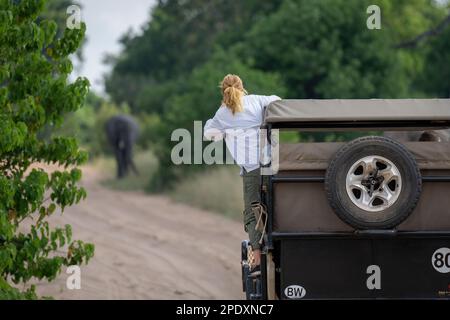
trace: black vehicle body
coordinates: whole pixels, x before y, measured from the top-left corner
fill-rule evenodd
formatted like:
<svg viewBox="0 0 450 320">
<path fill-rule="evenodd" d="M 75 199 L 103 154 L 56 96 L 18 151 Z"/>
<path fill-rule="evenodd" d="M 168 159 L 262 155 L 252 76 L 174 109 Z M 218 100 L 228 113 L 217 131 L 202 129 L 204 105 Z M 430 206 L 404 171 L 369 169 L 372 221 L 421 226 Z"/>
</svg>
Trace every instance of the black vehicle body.
<svg viewBox="0 0 450 320">
<path fill-rule="evenodd" d="M 337 217 L 327 202 L 324 185 L 327 168 L 331 158 L 343 143 L 331 143 L 291 146 L 286 154 L 293 155 L 292 166 L 281 163 L 279 170 L 262 180 L 261 198 L 268 214 L 260 277 L 250 277 L 246 258 L 248 243 L 242 243 L 243 287 L 248 299 L 450 299 L 450 142 L 413 142 L 404 144 L 417 159 L 421 174 L 423 189 L 418 205 L 406 220 L 393 228 L 358 229 L 348 225 Z M 267 131 L 266 137 L 268 145 L 273 144 L 273 131 L 289 129 L 312 132 L 335 131 L 393 131 L 438 130 L 450 128 L 450 100 L 414 100 L 358 100 L 331 100 L 326 101 L 308 100 L 298 100 L 273 103 L 266 112 L 266 120 L 262 128 Z M 348 104 L 353 106 L 333 115 L 322 117 L 322 113 Z M 313 161 L 304 161 L 308 156 L 308 150 L 320 150 L 321 158 Z M 313 115 L 307 110 L 308 116 L 296 115 L 296 109 L 314 107 Z M 381 106 L 377 112 L 365 112 L 364 107 Z M 385 116 L 386 111 L 401 109 L 394 117 Z M 279 108 L 288 108 L 284 116 L 280 116 Z M 409 104 L 414 105 L 410 113 L 403 108 Z M 300 156 L 295 156 L 297 151 L 304 153 Z"/>
</svg>

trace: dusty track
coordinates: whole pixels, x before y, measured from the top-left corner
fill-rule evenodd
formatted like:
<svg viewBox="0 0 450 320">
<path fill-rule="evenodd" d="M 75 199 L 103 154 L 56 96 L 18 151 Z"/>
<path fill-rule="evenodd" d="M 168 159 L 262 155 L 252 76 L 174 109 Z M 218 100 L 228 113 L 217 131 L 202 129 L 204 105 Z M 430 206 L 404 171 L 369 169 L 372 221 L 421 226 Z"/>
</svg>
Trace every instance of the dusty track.
<svg viewBox="0 0 450 320">
<path fill-rule="evenodd" d="M 241 224 L 211 213 L 174 203 L 166 197 L 158 196 L 151 196 L 135 192 L 127 193 L 112 191 L 99 185 L 96 173 L 90 168 L 86 168 L 84 174 L 87 178 L 83 182 L 89 194 L 88 199 L 74 207 L 67 209 L 63 216 L 58 215 L 51 220 L 52 225 L 63 225 L 68 223 L 73 226 L 74 238 L 92 242 L 96 245 L 96 255 L 89 265 L 82 267 L 82 289 L 70 291 L 66 287 L 67 275 L 63 272 L 56 282 L 49 284 L 39 284 L 38 289 L 39 294 L 50 295 L 58 299 L 242 299 L 240 277 L 240 240 L 245 237 Z"/>
</svg>

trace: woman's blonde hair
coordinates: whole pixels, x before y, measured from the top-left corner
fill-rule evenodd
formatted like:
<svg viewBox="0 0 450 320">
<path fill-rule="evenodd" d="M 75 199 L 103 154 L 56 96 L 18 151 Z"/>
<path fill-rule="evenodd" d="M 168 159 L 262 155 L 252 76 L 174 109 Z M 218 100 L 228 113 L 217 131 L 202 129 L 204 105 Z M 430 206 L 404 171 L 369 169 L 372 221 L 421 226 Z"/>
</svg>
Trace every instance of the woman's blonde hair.
<svg viewBox="0 0 450 320">
<path fill-rule="evenodd" d="M 247 92 L 244 88 L 243 83 L 240 77 L 232 74 L 227 74 L 223 80 L 220 85 L 222 91 L 223 99 L 222 103 L 231 110 L 233 114 L 243 111 L 243 105 L 242 100 L 243 96 L 247 94 Z"/>
</svg>

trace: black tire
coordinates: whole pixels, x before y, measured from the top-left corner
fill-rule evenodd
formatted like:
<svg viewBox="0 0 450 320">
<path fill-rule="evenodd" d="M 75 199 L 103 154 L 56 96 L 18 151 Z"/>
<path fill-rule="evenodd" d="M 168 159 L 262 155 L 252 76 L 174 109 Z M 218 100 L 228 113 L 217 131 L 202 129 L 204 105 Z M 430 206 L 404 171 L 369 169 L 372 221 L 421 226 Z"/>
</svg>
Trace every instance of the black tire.
<svg viewBox="0 0 450 320">
<path fill-rule="evenodd" d="M 363 230 L 390 229 L 394 228 L 406 219 L 412 213 L 418 202 L 421 193 L 422 185 L 421 174 L 414 157 L 403 145 L 391 139 L 383 137 L 371 136 L 360 138 L 350 142 L 340 149 L 329 164 L 325 179 L 325 187 L 328 200 L 330 205 L 339 218 L 354 228 Z M 373 156 L 388 160 L 400 174 L 399 185 L 395 180 L 389 192 L 396 193 L 395 202 L 387 206 L 385 201 L 377 212 L 370 211 L 372 207 L 376 209 L 375 201 L 384 202 L 380 199 L 374 200 L 373 188 L 361 188 L 370 196 L 369 207 L 366 211 L 358 205 L 358 190 L 349 189 L 347 177 L 360 160 Z M 383 169 L 378 169 L 379 165 L 376 161 L 376 169 L 371 170 L 375 176 L 380 176 Z M 376 185 L 380 192 L 391 184 L 383 186 L 380 184 Z M 364 178 L 363 182 L 364 186 L 374 182 Z M 359 165 L 370 169 L 374 166 L 366 165 Z M 364 173 L 360 177 L 367 177 Z"/>
</svg>

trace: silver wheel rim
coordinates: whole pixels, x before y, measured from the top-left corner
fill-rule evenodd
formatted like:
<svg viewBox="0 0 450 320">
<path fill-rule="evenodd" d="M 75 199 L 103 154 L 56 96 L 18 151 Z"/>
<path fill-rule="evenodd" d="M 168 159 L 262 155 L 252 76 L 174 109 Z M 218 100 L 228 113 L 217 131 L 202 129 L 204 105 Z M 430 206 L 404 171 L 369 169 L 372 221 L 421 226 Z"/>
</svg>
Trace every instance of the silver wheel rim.
<svg viewBox="0 0 450 320">
<path fill-rule="evenodd" d="M 374 155 L 362 158 L 353 164 L 347 174 L 346 183 L 346 187 L 347 193 L 353 203 L 358 207 L 363 210 L 371 212 L 379 212 L 385 210 L 393 205 L 398 199 L 402 189 L 402 180 L 400 172 L 393 162 L 383 157 Z"/>
</svg>

